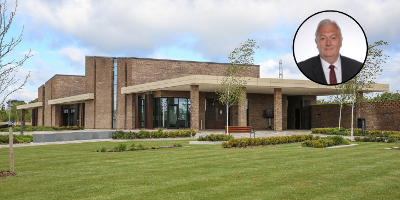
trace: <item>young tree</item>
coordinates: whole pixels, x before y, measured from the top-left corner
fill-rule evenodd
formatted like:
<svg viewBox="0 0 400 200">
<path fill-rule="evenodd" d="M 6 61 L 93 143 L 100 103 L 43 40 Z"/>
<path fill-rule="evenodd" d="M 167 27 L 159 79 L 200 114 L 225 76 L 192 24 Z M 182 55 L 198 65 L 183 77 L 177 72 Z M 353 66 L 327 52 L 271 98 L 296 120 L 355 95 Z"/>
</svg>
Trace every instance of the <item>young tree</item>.
<svg viewBox="0 0 400 200">
<path fill-rule="evenodd" d="M 229 106 L 233 105 L 239 105 L 239 102 L 246 102 L 242 100 L 245 98 L 243 94 L 245 92 L 244 88 L 246 87 L 247 81 L 245 77 L 245 73 L 249 66 L 254 65 L 254 60 L 253 56 L 255 52 L 253 50 L 259 48 L 254 40 L 248 39 L 245 43 L 241 43 L 232 51 L 228 57 L 229 59 L 229 65 L 224 75 L 225 75 L 222 81 L 220 89 L 216 92 L 219 96 L 219 101 L 222 105 L 226 105 L 227 115 L 226 122 L 228 127 Z"/>
<path fill-rule="evenodd" d="M 359 100 L 360 96 L 360 92 L 368 93 L 374 84 L 377 77 L 382 71 L 382 65 L 389 56 L 382 54 L 382 50 L 376 47 L 383 45 L 387 45 L 387 43 L 381 40 L 373 44 L 368 46 L 368 53 L 366 61 L 362 69 L 354 78 L 343 84 L 336 86 L 338 90 L 338 94 L 345 95 L 347 100 L 347 104 L 350 104 L 352 109 L 351 116 L 351 139 L 353 142 L 353 129 L 354 113 L 354 109 L 355 103 Z"/>
<path fill-rule="evenodd" d="M 336 89 L 340 89 L 336 92 L 337 94 L 333 96 L 333 102 L 334 102 L 340 105 L 339 123 L 339 131 L 341 127 L 341 117 L 343 105 L 345 105 L 346 104 L 348 100 L 348 96 L 347 92 L 342 92 L 344 93 L 340 92 L 346 88 L 343 88 L 344 85 L 343 84 L 336 86 Z"/>
<path fill-rule="evenodd" d="M 11 12 L 8 17 L 6 13 L 7 11 L 6 0 L 4 2 L 0 1 L 0 93 L 4 97 L 1 99 L 0 97 L 0 104 L 4 103 L 9 95 L 15 92 L 20 89 L 22 89 L 30 75 L 29 72 L 22 84 L 18 84 L 19 80 L 15 74 L 28 58 L 30 57 L 31 50 L 29 50 L 28 54 L 25 54 L 23 58 L 19 60 L 11 59 L 8 60 L 6 59 L 8 55 L 22 40 L 23 32 L 24 28 L 22 29 L 21 34 L 17 37 L 12 36 L 10 40 L 6 40 L 6 36 L 10 28 L 17 10 L 18 5 L 18 1 L 16 0 L 14 12 Z M 10 150 L 10 171 L 14 173 L 14 159 L 12 138 L 13 136 L 11 127 L 9 128 Z"/>
<path fill-rule="evenodd" d="M 11 39 L 6 42 L 6 35 L 10 29 L 14 17 L 17 10 L 18 1 L 15 2 L 15 8 L 13 13 L 12 11 L 8 17 L 7 14 L 7 10 L 6 1 L 0 3 L 0 93 L 4 96 L 0 100 L 0 104 L 3 104 L 9 95 L 15 92 L 20 89 L 22 89 L 30 75 L 30 73 L 26 76 L 24 81 L 20 84 L 18 83 L 20 80 L 16 78 L 16 73 L 26 60 L 30 57 L 31 50 L 29 50 L 28 54 L 25 54 L 23 58 L 19 60 L 12 59 L 8 60 L 6 58 L 11 51 L 22 41 L 24 26 L 22 29 L 21 34 L 17 37 L 11 37 Z"/>
</svg>

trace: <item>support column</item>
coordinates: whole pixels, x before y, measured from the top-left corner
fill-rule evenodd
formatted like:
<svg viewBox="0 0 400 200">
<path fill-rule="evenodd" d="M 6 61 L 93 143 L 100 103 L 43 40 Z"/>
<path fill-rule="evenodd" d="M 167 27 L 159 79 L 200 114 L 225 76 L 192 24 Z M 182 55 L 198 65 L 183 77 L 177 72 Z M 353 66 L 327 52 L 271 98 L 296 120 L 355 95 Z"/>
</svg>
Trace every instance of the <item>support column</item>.
<svg viewBox="0 0 400 200">
<path fill-rule="evenodd" d="M 247 112 L 246 107 L 247 93 L 246 88 L 242 88 L 242 91 L 239 103 L 238 104 L 238 126 L 247 126 Z"/>
<path fill-rule="evenodd" d="M 35 107 L 33 110 L 32 108 L 31 122 L 31 126 L 36 126 L 36 114 L 37 110 Z"/>
<path fill-rule="evenodd" d="M 24 109 L 22 109 L 22 117 L 21 122 L 25 125 L 23 126 L 27 125 L 25 123 L 25 118 L 26 110 Z"/>
<path fill-rule="evenodd" d="M 192 130 L 194 130 L 198 131 L 199 129 L 200 118 L 199 117 L 199 86 L 197 85 L 191 85 L 190 90 L 190 101 L 191 105 L 190 120 L 190 126 Z"/>
<path fill-rule="evenodd" d="M 62 127 L 60 126 L 65 126 L 63 123 L 63 109 L 62 105 L 60 105 L 59 114 L 60 112 L 59 119 L 59 126 Z"/>
<path fill-rule="evenodd" d="M 280 88 L 274 88 L 274 127 L 275 131 L 282 131 L 282 94 L 282 89 Z"/>
<path fill-rule="evenodd" d="M 145 128 L 148 129 L 152 129 L 153 127 L 153 95 L 151 94 L 146 94 L 145 97 Z"/>
<path fill-rule="evenodd" d="M 141 103 L 141 99 L 139 94 L 136 94 L 135 97 L 135 127 L 136 129 L 140 129 L 141 127 L 141 107 L 142 107 Z"/>
<path fill-rule="evenodd" d="M 358 98 L 355 106 L 355 110 L 356 114 L 355 112 L 354 122 L 354 126 L 355 128 L 358 127 L 358 118 L 363 118 L 362 110 L 361 108 L 363 101 L 363 93 L 364 92 L 360 91 L 357 93 L 359 94 L 359 98 Z"/>
</svg>

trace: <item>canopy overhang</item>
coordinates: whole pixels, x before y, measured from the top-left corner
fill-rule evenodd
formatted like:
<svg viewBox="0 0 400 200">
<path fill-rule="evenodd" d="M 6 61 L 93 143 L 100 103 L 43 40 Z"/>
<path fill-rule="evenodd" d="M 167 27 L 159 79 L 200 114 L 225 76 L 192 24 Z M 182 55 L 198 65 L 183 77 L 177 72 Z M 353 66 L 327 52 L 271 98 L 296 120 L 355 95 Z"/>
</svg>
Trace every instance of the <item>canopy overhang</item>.
<svg viewBox="0 0 400 200">
<path fill-rule="evenodd" d="M 61 98 L 50 100 L 48 102 L 49 105 L 69 105 L 79 103 L 83 103 L 87 100 L 93 100 L 94 98 L 94 93 L 86 93 L 88 94 L 84 94 L 73 96 L 62 98 Z"/>
<path fill-rule="evenodd" d="M 310 95 L 323 96 L 335 94 L 336 90 L 335 86 L 330 86 L 318 84 L 312 81 L 308 80 L 262 78 L 245 77 L 247 81 L 246 89 L 247 93 L 274 94 L 274 88 L 282 88 L 282 94 L 291 95 Z M 122 94 L 140 93 L 163 90 L 180 91 L 190 91 L 190 85 L 199 85 L 200 92 L 216 92 L 221 86 L 222 80 L 225 76 L 196 75 L 187 76 L 159 81 L 148 83 L 125 87 L 120 88 Z M 375 84 L 368 90 L 372 92 L 382 92 L 389 91 L 389 84 Z"/>
<path fill-rule="evenodd" d="M 40 107 L 44 106 L 43 105 L 43 102 L 38 102 L 34 103 L 26 104 L 22 105 L 18 105 L 17 108 L 19 110 L 26 109 L 24 110 L 30 109 L 34 109 Z"/>
</svg>

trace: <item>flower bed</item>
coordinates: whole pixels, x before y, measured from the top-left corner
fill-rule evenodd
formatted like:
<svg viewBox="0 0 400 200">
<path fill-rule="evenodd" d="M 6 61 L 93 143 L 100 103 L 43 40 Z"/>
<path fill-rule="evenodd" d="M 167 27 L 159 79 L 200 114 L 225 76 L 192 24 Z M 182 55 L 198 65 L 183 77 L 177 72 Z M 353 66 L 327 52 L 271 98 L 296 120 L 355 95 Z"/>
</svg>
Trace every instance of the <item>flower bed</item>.
<svg viewBox="0 0 400 200">
<path fill-rule="evenodd" d="M 23 130 L 26 131 L 47 131 L 64 130 L 84 130 L 84 127 L 82 126 L 65 126 L 59 127 L 55 126 L 51 127 L 45 126 L 37 126 L 25 125 Z M 13 132 L 18 132 L 21 130 L 21 126 L 19 125 L 17 125 L 13 127 Z M 9 130 L 9 128 L 2 128 L 1 130 L 0 128 L 0 132 L 8 132 Z"/>
<path fill-rule="evenodd" d="M 13 143 L 29 143 L 33 141 L 33 136 L 31 135 L 17 134 L 19 135 L 13 135 Z M 8 144 L 9 142 L 9 135 L 0 135 L 0 144 Z"/>
<path fill-rule="evenodd" d="M 319 134 L 338 135 L 351 135 L 351 130 L 349 129 L 340 129 L 340 131 L 338 127 L 334 127 L 336 128 L 312 128 L 311 131 L 314 134 Z M 392 134 L 400 134 L 400 132 L 396 131 L 390 131 L 372 130 L 365 130 L 365 134 L 366 136 L 381 137 L 387 137 Z M 356 136 L 362 136 L 362 129 L 358 128 L 354 128 L 353 131 L 353 135 Z"/>
<path fill-rule="evenodd" d="M 353 139 L 357 142 L 384 142 L 388 143 L 399 142 L 400 140 L 400 134 L 391 134 L 386 137 L 379 137 L 373 136 L 363 137 L 356 137 Z"/>
<path fill-rule="evenodd" d="M 122 144 L 122 143 L 110 150 L 107 150 L 104 146 L 101 150 L 97 150 L 97 152 L 114 152 L 131 151 L 146 150 L 157 149 L 172 148 L 179 147 L 183 147 L 180 143 L 176 144 L 176 143 L 171 146 L 154 146 L 148 147 L 150 146 L 144 146 L 140 144 L 136 146 L 135 146 L 134 142 L 127 150 L 126 145 L 127 144 Z"/>
<path fill-rule="evenodd" d="M 244 147 L 259 146 L 263 146 L 281 144 L 286 144 L 290 143 L 301 142 L 307 140 L 312 140 L 315 138 L 319 138 L 319 136 L 314 137 L 313 135 L 293 135 L 291 136 L 276 136 L 272 137 L 254 138 L 244 138 L 236 139 L 232 138 L 227 142 L 223 142 L 221 145 L 225 148 Z"/>
<path fill-rule="evenodd" d="M 234 138 L 234 137 L 230 135 L 220 134 L 212 134 L 210 135 L 205 136 L 201 136 L 196 140 L 199 141 L 228 141 L 232 138 Z"/>
<path fill-rule="evenodd" d="M 340 145 L 349 145 L 350 143 L 350 141 L 340 136 L 334 136 L 330 137 L 322 138 L 318 139 L 318 137 L 315 137 L 314 140 L 307 140 L 303 142 L 301 146 L 304 147 L 308 147 L 321 148 L 333 146 Z"/>
<path fill-rule="evenodd" d="M 140 130 L 139 132 L 130 132 L 132 131 L 127 132 L 121 131 L 117 131 L 112 133 L 112 138 L 115 139 L 137 139 L 156 138 L 167 138 L 186 137 L 193 137 L 196 135 L 196 131 L 184 130 L 179 130 L 175 131 L 165 132 L 160 129 L 161 130 L 149 132 L 151 131 Z"/>
</svg>

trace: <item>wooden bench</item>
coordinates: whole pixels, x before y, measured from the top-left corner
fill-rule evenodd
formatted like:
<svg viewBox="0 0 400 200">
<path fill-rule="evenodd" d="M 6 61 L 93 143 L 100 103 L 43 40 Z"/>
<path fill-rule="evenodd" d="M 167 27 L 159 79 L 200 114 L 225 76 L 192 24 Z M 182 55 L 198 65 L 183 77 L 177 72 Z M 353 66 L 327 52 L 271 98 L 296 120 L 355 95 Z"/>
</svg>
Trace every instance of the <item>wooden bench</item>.
<svg viewBox="0 0 400 200">
<path fill-rule="evenodd" d="M 230 133 L 250 133 L 250 137 L 251 139 L 251 134 L 253 134 L 255 139 L 255 133 L 254 129 L 249 126 L 228 126 L 228 129 L 227 126 L 225 126 L 225 130 L 226 132 L 224 133 L 229 133 L 230 136 Z"/>
</svg>

